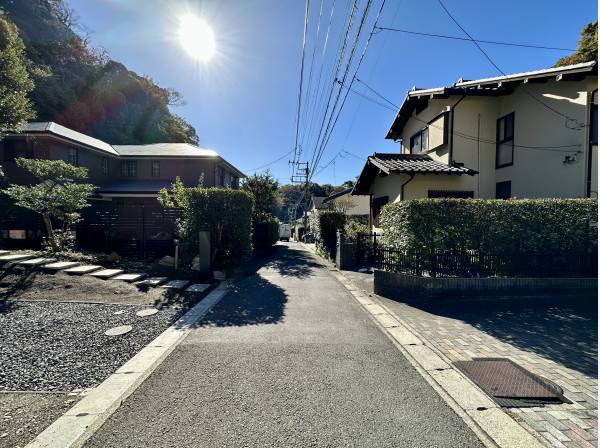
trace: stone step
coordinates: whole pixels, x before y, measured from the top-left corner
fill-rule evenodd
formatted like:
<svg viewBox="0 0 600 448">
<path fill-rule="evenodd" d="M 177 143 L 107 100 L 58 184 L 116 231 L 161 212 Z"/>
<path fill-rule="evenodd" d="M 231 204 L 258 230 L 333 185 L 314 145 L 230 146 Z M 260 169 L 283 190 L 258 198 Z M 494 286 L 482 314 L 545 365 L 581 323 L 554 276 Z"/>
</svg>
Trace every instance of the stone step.
<svg viewBox="0 0 600 448">
<path fill-rule="evenodd" d="M 123 274 L 120 274 L 110 279 L 112 280 L 116 280 L 123 281 L 131 283 L 143 279 L 148 274 L 142 273 L 127 273 Z"/>
<path fill-rule="evenodd" d="M 54 262 L 56 260 L 53 258 L 32 258 L 34 259 L 30 259 L 18 262 L 17 265 L 21 266 L 25 266 L 29 267 L 34 266 L 38 266 Z"/>
<path fill-rule="evenodd" d="M 190 282 L 187 280 L 172 280 L 164 284 L 159 287 L 169 289 L 180 290 L 187 286 Z"/>
<path fill-rule="evenodd" d="M 87 275 L 102 279 L 107 279 L 115 276 L 120 274 L 124 272 L 122 269 L 104 269 L 96 271 L 95 271 L 88 274 Z"/>
<path fill-rule="evenodd" d="M 158 286 L 167 280 L 167 277 L 151 277 L 135 283 L 136 285 L 143 286 L 149 286 L 154 287 Z"/>
<path fill-rule="evenodd" d="M 77 266 L 81 263 L 78 262 L 62 261 L 58 262 L 56 262 L 48 264 L 42 266 L 42 269 L 50 271 L 59 271 Z"/>
<path fill-rule="evenodd" d="M 81 275 L 90 273 L 102 269 L 102 266 L 98 265 L 80 265 L 82 266 L 78 266 L 64 270 L 65 273 L 73 275 Z"/>
<path fill-rule="evenodd" d="M 186 292 L 199 293 L 206 291 L 210 286 L 210 284 L 192 284 L 185 290 Z"/>
<path fill-rule="evenodd" d="M 3 264 L 10 263 L 34 258 L 37 256 L 30 254 L 10 254 L 6 255 L 1 255 L 0 258 L 0 265 L 5 265 Z"/>
</svg>

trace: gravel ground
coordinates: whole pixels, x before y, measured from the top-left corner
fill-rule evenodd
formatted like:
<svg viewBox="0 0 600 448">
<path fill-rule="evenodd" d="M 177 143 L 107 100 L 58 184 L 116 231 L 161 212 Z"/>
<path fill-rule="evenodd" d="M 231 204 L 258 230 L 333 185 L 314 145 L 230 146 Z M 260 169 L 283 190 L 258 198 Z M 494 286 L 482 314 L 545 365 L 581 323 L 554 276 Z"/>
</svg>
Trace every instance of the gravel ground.
<svg viewBox="0 0 600 448">
<path fill-rule="evenodd" d="M 170 325 L 183 311 L 178 308 L 164 308 L 152 317 L 136 317 L 135 312 L 148 307 L 143 306 L 102 304 L 16 301 L 0 302 L 0 391 L 70 391 L 77 388 L 88 388 L 97 385 Z M 122 325 L 133 325 L 131 333 L 113 338 L 103 335 L 107 329 Z"/>
<path fill-rule="evenodd" d="M 82 397 L 55 393 L 20 393 L 0 392 L 0 448 L 12 448 L 23 447 L 44 429 L 76 403 Z"/>
</svg>

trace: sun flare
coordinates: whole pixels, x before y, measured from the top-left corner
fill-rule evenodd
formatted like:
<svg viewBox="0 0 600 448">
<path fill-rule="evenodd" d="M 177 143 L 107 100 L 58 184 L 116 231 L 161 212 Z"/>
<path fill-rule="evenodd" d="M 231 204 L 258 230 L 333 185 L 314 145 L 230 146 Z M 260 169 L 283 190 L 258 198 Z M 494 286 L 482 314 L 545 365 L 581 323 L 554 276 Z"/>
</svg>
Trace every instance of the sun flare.
<svg viewBox="0 0 600 448">
<path fill-rule="evenodd" d="M 206 21 L 201 18 L 191 14 L 187 14 L 180 19 L 178 34 L 180 43 L 187 53 L 194 59 L 205 62 L 209 60 L 214 56 L 216 49 L 215 38 L 212 30 Z"/>
</svg>

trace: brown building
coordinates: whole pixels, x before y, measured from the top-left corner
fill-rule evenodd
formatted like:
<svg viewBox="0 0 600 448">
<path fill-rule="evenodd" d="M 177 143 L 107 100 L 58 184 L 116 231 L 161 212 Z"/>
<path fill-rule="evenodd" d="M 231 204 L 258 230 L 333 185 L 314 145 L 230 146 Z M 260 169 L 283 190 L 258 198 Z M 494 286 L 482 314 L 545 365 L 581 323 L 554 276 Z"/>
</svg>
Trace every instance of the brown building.
<svg viewBox="0 0 600 448">
<path fill-rule="evenodd" d="M 162 143 L 143 145 L 112 145 L 52 122 L 37 122 L 28 124 L 22 133 L 7 136 L 0 144 L 0 159 L 6 179 L 9 183 L 26 184 L 32 180 L 25 172 L 16 166 L 15 159 L 19 157 L 42 159 L 62 160 L 88 169 L 88 181 L 98 187 L 90 200 L 92 206 L 84 210 L 83 220 L 77 227 L 77 241 L 80 246 L 92 249 L 144 256 L 151 256 L 169 252 L 172 247 L 177 211 L 163 209 L 156 199 L 159 190 L 164 187 L 168 188 L 178 175 L 186 186 L 196 186 L 201 181 L 204 187 L 221 187 L 238 188 L 240 179 L 245 175 L 213 151 L 182 143 Z M 43 234 L 41 223 L 37 217 L 19 210 L 11 214 L 5 209 L 0 215 L 0 242 L 7 246 L 25 246 L 38 244 Z"/>
</svg>

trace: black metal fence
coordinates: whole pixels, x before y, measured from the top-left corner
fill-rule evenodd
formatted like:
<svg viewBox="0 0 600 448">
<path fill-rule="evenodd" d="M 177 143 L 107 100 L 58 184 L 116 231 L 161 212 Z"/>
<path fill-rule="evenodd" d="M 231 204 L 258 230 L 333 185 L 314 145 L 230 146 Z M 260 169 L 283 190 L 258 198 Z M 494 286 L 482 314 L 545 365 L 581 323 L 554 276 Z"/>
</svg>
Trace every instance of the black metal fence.
<svg viewBox="0 0 600 448">
<path fill-rule="evenodd" d="M 372 264 L 375 262 L 377 247 L 378 249 L 378 235 L 375 233 L 371 233 L 367 234 L 357 234 L 356 245 L 355 259 L 357 264 Z"/>
<path fill-rule="evenodd" d="M 520 254 L 510 255 L 482 254 L 468 251 L 463 253 L 447 252 L 423 253 L 408 253 L 404 251 L 380 247 L 375 249 L 375 263 L 378 269 L 424 277 L 521 277 L 544 278 L 579 277 L 596 277 L 598 272 L 598 261 L 597 254 L 593 252 L 582 254 Z"/>
</svg>

